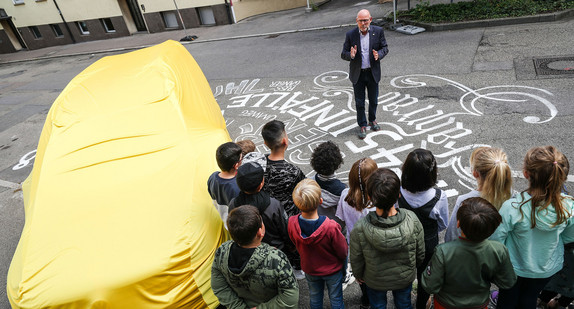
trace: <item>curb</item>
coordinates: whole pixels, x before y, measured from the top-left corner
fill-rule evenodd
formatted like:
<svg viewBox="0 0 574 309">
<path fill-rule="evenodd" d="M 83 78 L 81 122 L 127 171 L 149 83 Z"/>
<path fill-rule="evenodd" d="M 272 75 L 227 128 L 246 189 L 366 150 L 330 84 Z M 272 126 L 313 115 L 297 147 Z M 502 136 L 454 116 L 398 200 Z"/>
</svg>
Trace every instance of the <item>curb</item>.
<svg viewBox="0 0 574 309">
<path fill-rule="evenodd" d="M 510 25 L 531 23 L 544 22 L 552 22 L 574 17 L 574 9 L 569 9 L 563 11 L 551 13 L 528 16 L 493 19 L 452 23 L 426 23 L 407 20 L 402 20 L 403 24 L 408 24 L 424 28 L 425 30 L 430 32 L 445 31 L 465 29 L 473 28 L 490 27 Z"/>
<path fill-rule="evenodd" d="M 426 23 L 413 21 L 406 19 L 401 21 L 404 24 L 408 24 L 424 28 L 427 31 L 432 32 L 456 30 L 485 27 L 490 27 L 541 22 L 552 22 L 574 17 L 574 9 L 569 9 L 564 11 L 552 13 L 529 16 L 473 21 L 460 22 L 454 23 Z M 340 25 L 317 27 L 264 33 L 258 34 L 240 35 L 228 37 L 200 40 L 179 42 L 183 45 L 213 42 L 238 39 L 275 35 L 287 34 L 312 31 L 333 29 L 354 26 L 356 24 L 340 24 Z M 157 44 L 144 45 L 129 47 L 98 50 L 93 51 L 44 56 L 32 58 L 0 62 L 0 65 L 5 64 L 12 64 L 33 61 L 55 59 L 59 58 L 77 56 L 129 51 L 140 49 L 156 45 Z M 328 0 L 318 4 L 321 5 L 331 0 Z"/>
<path fill-rule="evenodd" d="M 179 42 L 183 45 L 213 42 L 238 39 L 259 37 L 264 36 L 287 34 L 312 31 L 333 29 L 347 27 L 357 25 L 355 24 L 340 24 L 340 25 L 317 27 L 301 29 L 289 30 L 265 33 L 257 34 L 241 35 L 228 37 L 189 41 Z M 153 46 L 157 44 L 151 44 L 149 45 L 143 45 L 130 47 L 107 49 L 85 52 L 72 53 L 46 56 L 25 59 L 6 61 L 4 62 L 0 61 L 0 65 L 5 64 L 23 63 L 24 62 L 44 60 L 54 59 L 66 57 L 88 55 L 117 52 L 136 50 Z"/>
</svg>

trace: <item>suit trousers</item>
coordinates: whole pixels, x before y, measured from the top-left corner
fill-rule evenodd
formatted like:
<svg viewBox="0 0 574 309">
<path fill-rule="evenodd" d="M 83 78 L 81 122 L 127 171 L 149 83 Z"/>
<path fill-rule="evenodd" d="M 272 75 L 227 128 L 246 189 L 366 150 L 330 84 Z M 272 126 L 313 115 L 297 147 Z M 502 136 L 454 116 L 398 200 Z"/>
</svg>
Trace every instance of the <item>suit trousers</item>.
<svg viewBox="0 0 574 309">
<path fill-rule="evenodd" d="M 362 70 L 361 71 L 358 81 L 353 86 L 355 98 L 357 117 L 357 122 L 360 127 L 367 127 L 367 121 L 365 113 L 365 95 L 367 91 L 368 93 L 369 104 L 368 111 L 368 121 L 371 122 L 376 120 L 376 113 L 378 101 L 378 95 L 379 91 L 378 84 L 375 80 L 370 69 Z"/>
</svg>

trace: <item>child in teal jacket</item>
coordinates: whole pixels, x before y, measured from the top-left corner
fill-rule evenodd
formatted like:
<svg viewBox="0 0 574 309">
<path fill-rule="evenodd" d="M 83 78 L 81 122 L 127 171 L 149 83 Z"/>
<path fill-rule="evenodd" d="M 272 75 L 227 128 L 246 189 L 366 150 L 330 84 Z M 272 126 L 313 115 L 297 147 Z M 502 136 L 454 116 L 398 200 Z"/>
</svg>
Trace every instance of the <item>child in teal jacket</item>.
<svg viewBox="0 0 574 309">
<path fill-rule="evenodd" d="M 528 189 L 505 202 L 500 209 L 502 223 L 494 233 L 491 239 L 500 241 L 507 246 L 514 269 L 518 277 L 517 283 L 511 289 L 501 289 L 498 298 L 498 308 L 536 308 L 536 301 L 538 295 L 553 275 L 563 267 L 564 244 L 574 241 L 574 209 L 572 197 L 560 194 L 569 171 L 569 163 L 567 159 L 559 150 L 552 146 L 534 148 L 528 151 L 524 161 L 524 176 L 529 182 Z"/>
</svg>

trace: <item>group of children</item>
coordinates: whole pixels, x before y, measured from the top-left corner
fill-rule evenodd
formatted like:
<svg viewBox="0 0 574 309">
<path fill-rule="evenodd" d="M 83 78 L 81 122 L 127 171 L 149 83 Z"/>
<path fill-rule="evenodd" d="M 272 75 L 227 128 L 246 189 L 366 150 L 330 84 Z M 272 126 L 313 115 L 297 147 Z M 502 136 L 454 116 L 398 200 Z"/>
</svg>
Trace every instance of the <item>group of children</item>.
<svg viewBox="0 0 574 309">
<path fill-rule="evenodd" d="M 344 308 L 342 285 L 348 272 L 352 272 L 362 291 L 360 308 L 386 308 L 388 291 L 392 291 L 395 308 L 412 308 L 411 293 L 415 277 L 418 281 L 416 308 L 427 308 L 432 293 L 434 308 L 486 308 L 493 297 L 499 308 L 536 308 L 538 300 L 552 309 L 572 303 L 573 292 L 574 200 L 562 192 L 569 170 L 568 159 L 553 146 L 532 148 L 525 157 L 523 171 L 529 185 L 525 192 L 512 193 L 512 178 L 506 155 L 501 149 L 480 146 L 470 156 L 471 171 L 478 184 L 477 189 L 458 197 L 450 218 L 446 193 L 437 188 L 437 164 L 432 152 L 418 148 L 408 154 L 402 166 L 400 179 L 391 169 L 379 168 L 370 157 L 357 160 L 349 170 L 348 189 L 334 174 L 344 161 L 337 145 L 330 141 L 317 145 L 311 157 L 311 165 L 317 174 L 308 180 L 298 167 L 285 160 L 285 152 L 289 143 L 283 122 L 275 120 L 263 126 L 262 136 L 271 153 L 266 155 L 256 152 L 253 142 L 225 143 L 218 148 L 216 158 L 222 172 L 216 172 L 208 179 L 208 189 L 223 218 L 230 212 L 225 222 L 232 239 L 217 250 L 212 268 L 212 287 L 222 306 L 229 308 L 289 308 L 298 306 L 298 279 L 306 278 L 309 289 L 310 308 L 323 308 L 324 289 L 326 285 L 331 308 Z M 439 245 L 439 232 L 446 230 L 444 243 Z M 491 283 L 499 288 L 491 294 Z"/>
</svg>

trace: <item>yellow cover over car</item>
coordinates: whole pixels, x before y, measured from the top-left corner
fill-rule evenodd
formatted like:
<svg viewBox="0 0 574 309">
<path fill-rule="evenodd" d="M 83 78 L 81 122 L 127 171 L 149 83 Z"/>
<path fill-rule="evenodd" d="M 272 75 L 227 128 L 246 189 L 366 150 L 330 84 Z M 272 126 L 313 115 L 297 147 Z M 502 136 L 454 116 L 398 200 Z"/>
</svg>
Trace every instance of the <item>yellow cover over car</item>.
<svg viewBox="0 0 574 309">
<path fill-rule="evenodd" d="M 230 140 L 224 120 L 206 79 L 194 59 L 182 45 L 173 40 L 162 44 L 130 53 L 102 58 L 74 78 L 58 97 L 49 111 L 40 139 L 33 170 L 23 186 L 26 218 L 21 238 L 9 269 L 7 290 L 10 303 L 15 308 L 214 308 L 219 304 L 210 287 L 210 274 L 214 251 L 229 237 L 207 191 L 207 177 L 216 170 L 215 151 L 219 145 Z"/>
</svg>

